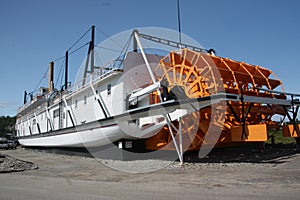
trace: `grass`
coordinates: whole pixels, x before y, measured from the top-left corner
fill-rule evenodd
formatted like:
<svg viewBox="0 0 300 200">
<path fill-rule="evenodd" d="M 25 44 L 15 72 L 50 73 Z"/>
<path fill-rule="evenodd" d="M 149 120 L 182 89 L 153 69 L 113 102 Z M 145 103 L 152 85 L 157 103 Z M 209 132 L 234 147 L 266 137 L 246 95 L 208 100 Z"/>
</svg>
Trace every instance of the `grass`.
<svg viewBox="0 0 300 200">
<path fill-rule="evenodd" d="M 272 136 L 274 140 L 274 144 L 295 144 L 296 142 L 294 138 L 290 137 L 283 137 L 282 132 L 281 130 L 277 131 L 269 131 L 268 134 L 270 136 L 267 142 L 265 143 L 268 144 L 272 144 Z"/>
</svg>

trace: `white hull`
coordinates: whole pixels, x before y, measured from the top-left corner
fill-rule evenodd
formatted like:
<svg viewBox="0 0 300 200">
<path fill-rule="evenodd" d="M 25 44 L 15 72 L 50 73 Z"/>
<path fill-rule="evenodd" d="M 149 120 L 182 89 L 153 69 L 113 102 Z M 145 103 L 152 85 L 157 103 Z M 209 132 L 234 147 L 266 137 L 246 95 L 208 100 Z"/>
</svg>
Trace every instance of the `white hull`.
<svg viewBox="0 0 300 200">
<path fill-rule="evenodd" d="M 97 147 L 101 146 L 106 145 L 119 140 L 125 136 L 120 131 L 118 125 L 112 126 L 90 130 L 80 130 L 73 132 L 68 132 L 60 134 L 47 136 L 47 133 L 42 136 L 24 138 L 24 139 L 20 138 L 19 141 L 22 146 L 27 146 L 36 147 L 40 146 L 47 147 L 87 147 L 85 148 L 92 147 Z"/>
</svg>

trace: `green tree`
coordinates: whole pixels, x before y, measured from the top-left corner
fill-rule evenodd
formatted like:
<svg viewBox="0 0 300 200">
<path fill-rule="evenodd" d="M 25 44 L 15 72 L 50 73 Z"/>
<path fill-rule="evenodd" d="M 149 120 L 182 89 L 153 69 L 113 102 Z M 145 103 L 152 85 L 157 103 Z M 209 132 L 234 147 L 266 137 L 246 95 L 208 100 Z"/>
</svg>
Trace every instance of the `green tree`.
<svg viewBox="0 0 300 200">
<path fill-rule="evenodd" d="M 16 117 L 4 116 L 0 116 L 0 136 L 2 136 L 7 133 L 13 133 L 15 130 L 14 126 L 15 128 Z"/>
</svg>

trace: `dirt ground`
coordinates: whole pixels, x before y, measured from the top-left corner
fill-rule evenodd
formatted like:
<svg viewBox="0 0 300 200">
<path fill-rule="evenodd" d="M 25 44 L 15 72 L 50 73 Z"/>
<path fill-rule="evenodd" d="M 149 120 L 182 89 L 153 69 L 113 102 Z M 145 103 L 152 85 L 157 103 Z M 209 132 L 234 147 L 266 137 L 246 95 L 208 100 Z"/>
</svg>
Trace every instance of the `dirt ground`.
<svg viewBox="0 0 300 200">
<path fill-rule="evenodd" d="M 0 199 L 125 199 L 248 199 L 299 199 L 300 193 L 300 155 L 292 145 L 278 145 L 273 147 L 268 146 L 264 153 L 252 148 L 236 148 L 216 149 L 203 159 L 199 159 L 196 153 L 190 153 L 185 156 L 185 162 L 183 166 L 173 163 L 157 171 L 145 173 L 128 173 L 112 169 L 91 157 L 74 156 L 49 153 L 35 150 L 19 148 L 15 150 L 0 151 L 1 154 L 5 154 L 15 158 L 31 162 L 38 166 L 38 169 L 29 170 L 18 172 L 0 174 Z M 159 164 L 164 161 L 155 160 L 151 161 L 139 161 L 134 163 L 142 163 L 146 164 L 150 162 Z M 131 161 L 116 161 L 124 165 Z"/>
</svg>

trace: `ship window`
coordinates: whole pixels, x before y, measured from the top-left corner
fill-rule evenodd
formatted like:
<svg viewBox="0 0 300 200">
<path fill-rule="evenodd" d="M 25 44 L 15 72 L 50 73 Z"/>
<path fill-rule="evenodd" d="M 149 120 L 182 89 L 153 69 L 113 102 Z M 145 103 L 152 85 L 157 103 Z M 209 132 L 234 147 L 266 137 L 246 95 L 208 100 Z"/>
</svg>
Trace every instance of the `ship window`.
<svg viewBox="0 0 300 200">
<path fill-rule="evenodd" d="M 37 124 L 36 123 L 36 119 L 33 119 L 33 125 Z"/>
<path fill-rule="evenodd" d="M 87 96 L 84 96 L 84 104 L 88 103 L 87 102 Z"/>
<path fill-rule="evenodd" d="M 98 90 L 94 91 L 97 93 L 95 94 L 98 94 Z M 94 99 L 97 100 L 96 96 Z"/>
<path fill-rule="evenodd" d="M 107 95 L 111 95 L 111 84 L 108 84 L 107 89 Z"/>
<path fill-rule="evenodd" d="M 76 98 L 75 103 L 75 108 L 77 108 L 77 104 L 78 102 Z"/>
<path fill-rule="evenodd" d="M 59 117 L 59 109 L 57 109 L 53 111 L 53 118 L 55 118 Z"/>
</svg>

